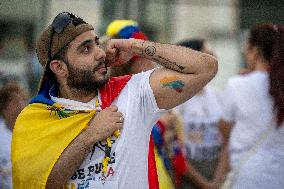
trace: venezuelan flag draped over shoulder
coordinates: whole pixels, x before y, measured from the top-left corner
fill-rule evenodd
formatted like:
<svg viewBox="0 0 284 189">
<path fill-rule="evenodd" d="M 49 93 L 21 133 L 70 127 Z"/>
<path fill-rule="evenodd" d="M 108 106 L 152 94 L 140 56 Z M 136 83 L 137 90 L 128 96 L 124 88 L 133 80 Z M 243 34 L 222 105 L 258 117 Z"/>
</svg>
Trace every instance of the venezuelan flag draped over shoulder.
<svg viewBox="0 0 284 189">
<path fill-rule="evenodd" d="M 13 189 L 44 189 L 49 175 L 51 172 L 53 167 L 63 151 L 87 126 L 92 117 L 96 114 L 96 110 L 88 111 L 80 111 L 66 110 L 59 104 L 54 103 L 50 98 L 49 93 L 56 94 L 57 90 L 50 90 L 52 85 L 47 81 L 45 85 L 36 98 L 34 98 L 31 102 L 21 113 L 18 117 L 13 132 L 12 145 Z M 131 77 L 129 75 L 116 78 L 111 78 L 107 84 L 99 90 L 101 95 L 102 108 L 108 107 L 111 103 L 119 94 Z"/>
</svg>

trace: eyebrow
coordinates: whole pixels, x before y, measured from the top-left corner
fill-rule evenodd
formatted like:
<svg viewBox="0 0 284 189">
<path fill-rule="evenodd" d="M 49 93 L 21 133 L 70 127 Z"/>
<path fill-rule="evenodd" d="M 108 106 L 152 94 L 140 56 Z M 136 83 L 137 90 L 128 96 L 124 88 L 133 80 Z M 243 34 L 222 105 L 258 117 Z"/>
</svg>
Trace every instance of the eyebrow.
<svg viewBox="0 0 284 189">
<path fill-rule="evenodd" d="M 91 44 L 96 43 L 94 44 L 99 44 L 99 37 L 96 36 L 94 39 L 89 39 L 82 42 L 76 49 L 79 50 L 83 47 L 87 45 L 87 44 Z"/>
</svg>

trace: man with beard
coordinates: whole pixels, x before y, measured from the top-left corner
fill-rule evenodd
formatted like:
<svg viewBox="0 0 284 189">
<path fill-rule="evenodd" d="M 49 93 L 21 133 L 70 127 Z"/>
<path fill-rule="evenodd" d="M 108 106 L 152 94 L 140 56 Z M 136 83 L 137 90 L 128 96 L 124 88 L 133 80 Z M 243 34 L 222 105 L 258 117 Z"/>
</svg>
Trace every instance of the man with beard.
<svg viewBox="0 0 284 189">
<path fill-rule="evenodd" d="M 214 77 L 217 71 L 217 62 L 214 57 L 185 48 L 167 44 L 162 44 L 136 39 L 113 39 L 109 41 L 105 52 L 100 48 L 96 34 L 92 31 L 93 27 L 78 17 L 68 12 L 64 12 L 57 15 L 51 24 L 43 32 L 37 42 L 37 49 L 38 57 L 45 70 L 40 86 L 38 96 L 31 101 L 30 105 L 23 110 L 17 120 L 13 136 L 12 148 L 13 183 L 16 189 L 33 188 L 84 188 L 157 188 L 157 186 L 150 183 L 147 160 L 149 139 L 152 127 L 162 113 L 169 109 L 174 107 L 189 99 Z M 107 66 L 126 63 L 135 55 L 140 56 L 156 62 L 164 67 L 130 76 L 123 76 L 116 78 L 107 78 Z M 117 130 L 121 128 L 121 133 Z"/>
</svg>

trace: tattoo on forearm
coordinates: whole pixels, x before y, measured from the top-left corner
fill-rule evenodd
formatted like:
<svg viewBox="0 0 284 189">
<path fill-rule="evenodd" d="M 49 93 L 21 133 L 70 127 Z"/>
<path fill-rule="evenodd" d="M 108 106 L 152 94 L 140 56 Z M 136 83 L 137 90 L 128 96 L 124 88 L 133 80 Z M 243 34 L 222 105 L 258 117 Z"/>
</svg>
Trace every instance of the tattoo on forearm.
<svg viewBox="0 0 284 189">
<path fill-rule="evenodd" d="M 151 56 L 155 55 L 156 51 L 156 48 L 153 46 L 148 46 L 148 48 L 147 46 L 145 50 L 144 50 L 146 55 Z"/>
<path fill-rule="evenodd" d="M 156 49 L 154 45 L 150 45 L 146 47 L 142 52 L 142 56 L 146 55 L 152 57 L 153 60 L 159 63 L 165 67 L 173 70 L 179 71 L 183 71 L 185 68 L 185 67 L 180 65 L 175 62 L 168 59 L 159 55 L 158 54 L 155 58 L 154 56 L 156 53 Z M 143 48 L 145 40 L 143 41 L 142 46 Z"/>
<path fill-rule="evenodd" d="M 160 79 L 160 81 L 163 86 L 164 87 L 168 87 L 174 90 L 179 93 L 181 93 L 183 91 L 183 87 L 185 86 L 184 82 L 181 80 L 176 76 L 172 76 L 168 77 L 164 77 Z"/>
<path fill-rule="evenodd" d="M 173 69 L 175 70 L 178 69 L 178 71 L 181 71 L 185 69 L 185 67 L 178 64 L 177 63 L 170 60 L 166 58 L 159 55 L 157 56 L 158 58 L 163 60 L 163 63 L 166 68 Z M 159 61 L 159 62 L 161 61 L 157 59 L 154 61 Z"/>
</svg>

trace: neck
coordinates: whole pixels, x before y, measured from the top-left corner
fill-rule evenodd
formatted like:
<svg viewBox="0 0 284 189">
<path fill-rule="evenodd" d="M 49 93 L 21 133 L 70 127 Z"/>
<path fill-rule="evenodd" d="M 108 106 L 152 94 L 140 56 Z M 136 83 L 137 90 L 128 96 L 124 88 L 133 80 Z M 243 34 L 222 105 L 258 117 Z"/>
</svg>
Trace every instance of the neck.
<svg viewBox="0 0 284 189">
<path fill-rule="evenodd" d="M 59 87 L 59 97 L 63 98 L 77 101 L 86 103 L 90 101 L 97 96 L 98 91 L 90 91 L 80 90 L 68 87 L 69 86 L 65 86 L 67 85 Z"/>
<path fill-rule="evenodd" d="M 264 60 L 260 60 L 256 63 L 255 68 L 254 70 L 257 71 L 262 71 L 266 72 L 268 69 L 268 65 L 269 65 L 268 61 Z"/>
</svg>

